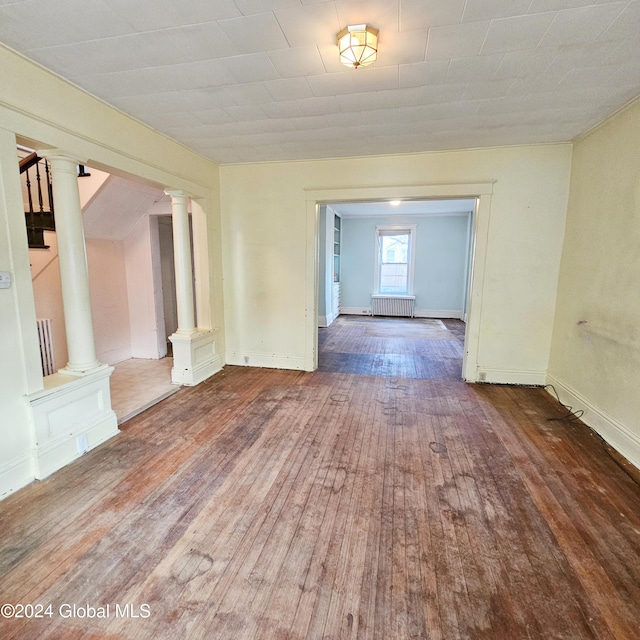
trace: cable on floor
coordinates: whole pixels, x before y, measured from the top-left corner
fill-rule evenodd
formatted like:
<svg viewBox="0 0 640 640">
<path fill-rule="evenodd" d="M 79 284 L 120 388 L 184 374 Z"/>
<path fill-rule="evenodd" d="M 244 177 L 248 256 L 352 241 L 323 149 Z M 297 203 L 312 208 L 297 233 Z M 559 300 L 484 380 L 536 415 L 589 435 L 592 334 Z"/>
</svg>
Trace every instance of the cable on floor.
<svg viewBox="0 0 640 640">
<path fill-rule="evenodd" d="M 571 423 L 579 421 L 584 414 L 584 410 L 580 409 L 574 411 L 572 407 L 562 402 L 554 386 L 550 384 L 546 384 L 542 389 L 551 389 L 558 403 L 568 411 L 564 416 L 556 417 L 548 417 L 546 420 L 550 422 L 557 421 L 562 421 Z M 637 475 L 629 471 L 617 456 L 614 456 L 611 452 L 611 447 L 601 435 L 592 428 L 585 424 L 590 430 L 594 434 L 599 438 L 602 447 L 611 460 L 615 462 L 617 466 L 623 470 L 637 485 L 640 485 Z"/>
<path fill-rule="evenodd" d="M 557 400 L 560 405 L 567 410 L 566 415 L 558 417 L 548 417 L 547 421 L 551 422 L 558 421 L 575 422 L 581 419 L 584 414 L 584 410 L 580 409 L 574 411 L 572 407 L 563 403 L 560 399 L 556 389 L 552 384 L 543 385 L 543 389 L 551 389 Z"/>
</svg>

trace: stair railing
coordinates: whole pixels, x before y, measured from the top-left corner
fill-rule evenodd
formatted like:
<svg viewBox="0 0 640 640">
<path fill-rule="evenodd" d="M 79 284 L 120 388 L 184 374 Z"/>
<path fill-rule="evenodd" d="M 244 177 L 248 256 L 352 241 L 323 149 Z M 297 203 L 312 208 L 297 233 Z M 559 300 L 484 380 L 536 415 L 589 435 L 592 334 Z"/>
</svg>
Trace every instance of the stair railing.
<svg viewBox="0 0 640 640">
<path fill-rule="evenodd" d="M 44 231 L 55 231 L 55 225 L 53 195 L 50 169 L 47 160 L 43 159 L 34 152 L 19 161 L 20 173 L 25 173 L 28 209 L 25 213 L 29 248 L 49 248 L 44 241 Z M 32 192 L 33 182 L 29 171 L 35 166 L 38 210 L 34 210 L 34 200 Z M 45 200 L 43 192 L 41 166 L 44 166 L 44 178 L 46 198 L 49 210 L 45 210 Z"/>
</svg>

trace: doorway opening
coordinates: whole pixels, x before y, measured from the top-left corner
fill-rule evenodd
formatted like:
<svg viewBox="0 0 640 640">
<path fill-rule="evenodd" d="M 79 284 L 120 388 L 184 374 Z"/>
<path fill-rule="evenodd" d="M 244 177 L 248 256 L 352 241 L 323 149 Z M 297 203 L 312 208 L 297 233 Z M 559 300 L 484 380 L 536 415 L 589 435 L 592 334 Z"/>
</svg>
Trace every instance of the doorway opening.
<svg viewBox="0 0 640 640">
<path fill-rule="evenodd" d="M 318 365 L 320 370 L 380 375 L 461 380 L 471 261 L 475 198 L 330 202 L 319 207 L 318 324 Z"/>
<path fill-rule="evenodd" d="M 452 309 L 438 309 L 423 307 L 419 301 L 412 307 L 421 320 L 438 320 L 443 325 L 447 315 L 463 323 L 455 332 L 458 336 L 464 326 L 464 343 L 461 379 L 474 383 L 478 378 L 478 355 L 480 339 L 481 304 L 493 183 L 488 183 L 460 184 L 443 185 L 417 185 L 405 187 L 368 187 L 309 191 L 306 196 L 308 228 L 316 233 L 308 235 L 309 248 L 307 268 L 308 280 L 307 291 L 309 308 L 314 308 L 317 312 L 314 317 L 308 316 L 308 366 L 310 370 L 318 367 L 318 321 L 321 317 L 322 279 L 325 283 L 324 294 L 327 301 L 327 265 L 331 253 L 325 243 L 331 226 L 326 209 L 346 205 L 367 208 L 371 218 L 371 207 L 376 204 L 387 209 L 374 212 L 380 215 L 388 215 L 392 200 L 399 201 L 400 205 L 419 203 L 440 203 L 432 206 L 455 206 L 455 201 L 466 200 L 466 208 L 462 210 L 429 211 L 432 218 L 444 217 L 448 214 L 458 214 L 466 219 L 465 285 L 463 302 Z M 345 277 L 344 259 L 349 260 L 349 249 L 345 247 L 344 214 L 341 218 L 340 290 L 339 313 L 346 316 L 352 311 L 366 317 L 372 313 L 371 298 L 375 290 L 374 266 L 363 277 L 368 287 L 367 300 L 360 298 L 355 304 L 356 309 L 349 309 L 348 301 L 352 291 Z M 370 251 L 367 259 L 371 265 L 375 264 L 377 248 L 374 241 L 369 241 Z M 405 210 L 402 214 L 407 215 L 412 225 L 412 216 L 425 213 Z M 390 221 L 406 228 L 407 220 L 401 221 L 399 217 Z M 458 312 L 453 314 L 434 313 L 434 311 L 453 311 Z M 321 268 L 324 254 L 325 266 Z M 416 249 L 416 258 L 421 253 Z"/>
<path fill-rule="evenodd" d="M 178 390 L 171 382 L 172 359 L 167 352 L 167 318 L 172 333 L 171 318 L 176 317 L 175 287 L 168 273 L 173 273 L 172 242 L 166 250 L 166 238 L 159 221 L 167 216 L 170 223 L 171 203 L 161 187 L 127 176 L 115 175 L 84 164 L 78 170 L 78 186 L 88 271 L 96 355 L 101 362 L 116 367 L 110 379 L 112 407 L 121 423 Z M 33 290 L 40 340 L 44 376 L 53 375 L 68 362 L 67 341 L 55 225 L 42 229 L 39 245 L 30 243 L 29 252 Z M 23 198 L 26 202 L 33 199 L 29 192 L 28 175 L 22 178 Z M 18 146 L 18 159 L 22 158 L 34 150 Z"/>
</svg>

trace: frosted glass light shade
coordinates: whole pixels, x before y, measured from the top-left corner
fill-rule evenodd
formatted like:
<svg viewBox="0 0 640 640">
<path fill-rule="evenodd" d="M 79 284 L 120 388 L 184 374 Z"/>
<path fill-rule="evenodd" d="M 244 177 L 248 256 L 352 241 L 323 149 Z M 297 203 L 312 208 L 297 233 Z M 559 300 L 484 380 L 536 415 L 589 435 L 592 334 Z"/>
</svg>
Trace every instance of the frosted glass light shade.
<svg viewBox="0 0 640 640">
<path fill-rule="evenodd" d="M 364 24 L 362 25 L 354 25 L 348 26 L 337 34 L 337 38 L 341 63 L 352 68 L 357 68 L 361 66 L 365 66 L 375 61 L 377 56 L 378 40 L 378 30 L 370 26 Z"/>
</svg>

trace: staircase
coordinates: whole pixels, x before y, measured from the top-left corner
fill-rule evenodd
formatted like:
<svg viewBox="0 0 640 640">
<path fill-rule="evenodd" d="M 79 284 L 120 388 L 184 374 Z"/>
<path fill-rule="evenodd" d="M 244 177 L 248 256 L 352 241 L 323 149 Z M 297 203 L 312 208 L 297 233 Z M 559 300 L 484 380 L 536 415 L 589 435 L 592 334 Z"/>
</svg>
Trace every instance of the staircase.
<svg viewBox="0 0 640 640">
<path fill-rule="evenodd" d="M 29 248 L 38 249 L 48 249 L 44 239 L 44 231 L 55 231 L 54 207 L 50 169 L 47 161 L 39 157 L 37 153 L 33 152 L 19 161 L 20 173 L 26 175 L 23 184 L 23 188 L 26 192 L 24 200 L 28 209 L 25 214 Z"/>
</svg>

